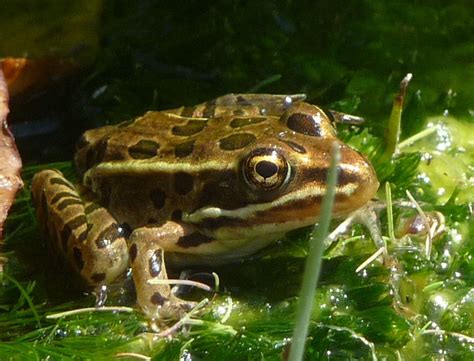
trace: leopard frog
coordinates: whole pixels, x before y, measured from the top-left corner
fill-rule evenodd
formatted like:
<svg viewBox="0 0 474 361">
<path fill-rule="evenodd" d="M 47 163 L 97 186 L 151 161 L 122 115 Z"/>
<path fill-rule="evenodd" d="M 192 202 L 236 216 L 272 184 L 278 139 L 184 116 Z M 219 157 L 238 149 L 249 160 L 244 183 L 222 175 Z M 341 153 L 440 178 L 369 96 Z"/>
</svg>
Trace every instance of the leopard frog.
<svg viewBox="0 0 474 361">
<path fill-rule="evenodd" d="M 334 209 L 334 216 L 346 215 L 364 205 L 377 192 L 378 182 L 372 165 L 359 153 L 335 137 L 334 121 L 356 122 L 360 119 L 305 103 L 303 95 L 231 94 L 195 106 L 163 111 L 151 111 L 132 121 L 87 131 L 79 140 L 75 157 L 80 183 L 72 184 L 57 170 L 45 170 L 35 175 L 31 186 L 38 217 L 49 236 L 52 248 L 68 262 L 87 284 L 98 286 L 113 281 L 131 265 L 139 306 L 150 318 L 171 317 L 188 305 L 173 295 L 167 282 L 165 259 L 168 265 L 208 264 L 212 265 L 238 260 L 259 250 L 280 238 L 288 231 L 317 222 L 325 189 L 332 144 L 337 142 L 341 153 Z M 164 280 L 159 284 L 150 284 L 151 279 Z"/>
</svg>

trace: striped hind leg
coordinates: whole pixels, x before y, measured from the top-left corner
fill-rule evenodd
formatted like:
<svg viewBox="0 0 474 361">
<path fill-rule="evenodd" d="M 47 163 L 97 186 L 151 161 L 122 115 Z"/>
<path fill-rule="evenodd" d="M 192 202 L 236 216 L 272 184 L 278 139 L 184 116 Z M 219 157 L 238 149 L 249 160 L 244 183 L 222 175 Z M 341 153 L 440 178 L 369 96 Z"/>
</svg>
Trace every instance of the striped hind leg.
<svg viewBox="0 0 474 361">
<path fill-rule="evenodd" d="M 38 220 L 49 236 L 51 249 L 66 261 L 88 285 L 97 286 L 111 282 L 128 268 L 128 248 L 123 229 L 115 220 L 106 209 L 93 202 L 90 196 L 83 194 L 58 171 L 54 170 L 45 170 L 35 175 L 32 181 L 32 193 Z"/>
</svg>

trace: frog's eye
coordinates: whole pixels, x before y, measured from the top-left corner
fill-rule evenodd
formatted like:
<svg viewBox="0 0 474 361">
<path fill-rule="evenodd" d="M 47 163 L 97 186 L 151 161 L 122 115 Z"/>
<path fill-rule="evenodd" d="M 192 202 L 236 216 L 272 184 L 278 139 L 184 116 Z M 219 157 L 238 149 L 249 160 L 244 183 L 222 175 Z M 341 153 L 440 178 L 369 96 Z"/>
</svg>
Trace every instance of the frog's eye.
<svg viewBox="0 0 474 361">
<path fill-rule="evenodd" d="M 299 103 L 282 115 L 281 121 L 290 129 L 298 133 L 314 137 L 329 137 L 336 136 L 330 120 L 325 112 L 320 108 L 310 104 L 304 103 Z"/>
<path fill-rule="evenodd" d="M 248 185 L 255 189 L 262 190 L 275 190 L 287 184 L 290 177 L 290 167 L 286 159 L 275 149 L 262 148 L 255 150 L 246 158 L 242 164 L 243 175 Z"/>
</svg>

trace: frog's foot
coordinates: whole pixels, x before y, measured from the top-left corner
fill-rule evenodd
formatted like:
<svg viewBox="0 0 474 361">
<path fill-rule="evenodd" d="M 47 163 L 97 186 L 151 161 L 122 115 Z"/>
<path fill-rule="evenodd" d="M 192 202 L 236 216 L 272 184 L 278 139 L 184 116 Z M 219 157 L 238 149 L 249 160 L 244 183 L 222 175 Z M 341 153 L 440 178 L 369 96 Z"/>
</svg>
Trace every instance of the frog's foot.
<svg viewBox="0 0 474 361">
<path fill-rule="evenodd" d="M 83 194 L 58 171 L 54 170 L 45 170 L 35 175 L 32 181 L 32 193 L 39 221 L 49 235 L 50 245 L 54 253 L 65 259 L 88 285 L 97 286 L 110 282 L 126 270 L 128 263 L 128 249 L 125 237 L 124 231 L 106 209 L 91 201 L 88 196 Z"/>
<path fill-rule="evenodd" d="M 174 295 L 170 287 L 174 282 L 168 279 L 165 263 L 165 254 L 164 249 L 173 249 L 173 244 L 176 244 L 180 238 L 190 233 L 188 227 L 182 226 L 174 222 L 170 221 L 160 226 L 139 228 L 133 231 L 130 237 L 130 246 L 129 250 L 134 282 L 135 284 L 137 296 L 137 303 L 146 315 L 152 320 L 176 320 L 182 317 L 195 306 L 195 303 L 183 300 Z"/>
<path fill-rule="evenodd" d="M 385 248 L 385 243 L 382 237 L 379 222 L 378 212 L 386 206 L 383 203 L 378 201 L 370 201 L 364 206 L 349 214 L 336 228 L 327 238 L 325 242 L 325 247 L 328 248 L 340 235 L 347 233 L 348 229 L 354 224 L 363 224 L 368 230 L 371 237 L 378 249 Z"/>
<path fill-rule="evenodd" d="M 395 229 L 394 237 L 400 243 L 406 236 L 415 237 L 425 237 L 425 251 L 427 258 L 429 258 L 433 240 L 443 234 L 445 229 L 445 220 L 443 215 L 437 211 L 424 212 L 416 201 L 411 196 L 411 202 L 397 202 L 398 207 L 416 209 L 417 214 L 411 214 L 407 216 L 401 216 L 398 225 Z M 386 209 L 386 204 L 379 201 L 370 201 L 364 206 L 353 212 L 346 217 L 327 238 L 325 242 L 326 249 L 341 235 L 347 233 L 350 226 L 357 223 L 365 226 L 368 230 L 378 250 L 356 270 L 359 270 L 379 256 L 383 255 L 385 265 L 392 262 L 391 258 L 388 256 L 386 243 L 381 234 L 378 213 L 382 210 Z"/>
</svg>

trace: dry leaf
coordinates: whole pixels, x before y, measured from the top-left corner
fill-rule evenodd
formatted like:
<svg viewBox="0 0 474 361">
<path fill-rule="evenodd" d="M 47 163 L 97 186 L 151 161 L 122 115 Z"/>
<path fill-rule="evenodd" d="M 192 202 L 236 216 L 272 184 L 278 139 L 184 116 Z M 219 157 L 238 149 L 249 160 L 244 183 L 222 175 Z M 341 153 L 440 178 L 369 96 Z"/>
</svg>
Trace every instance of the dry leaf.
<svg viewBox="0 0 474 361">
<path fill-rule="evenodd" d="M 13 97 L 24 93 L 42 89 L 75 73 L 79 68 L 77 64 L 66 59 L 59 59 L 49 58 L 37 59 L 15 58 L 5 58 L 0 60 L 0 69 L 3 69 L 4 76 L 9 90 L 10 96 Z"/>
<path fill-rule="evenodd" d="M 1 130 L 0 135 L 0 241 L 3 237 L 3 226 L 9 210 L 14 200 L 17 191 L 23 184 L 20 176 L 20 172 L 22 164 L 13 136 L 8 127 L 6 119 L 9 111 L 8 104 L 8 91 L 6 81 L 0 68 L 0 126 Z M 1 272 L 1 263 L 0 270 Z"/>
</svg>

